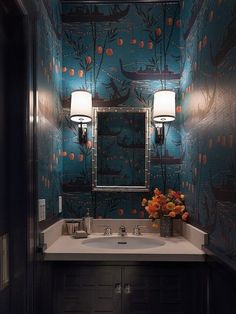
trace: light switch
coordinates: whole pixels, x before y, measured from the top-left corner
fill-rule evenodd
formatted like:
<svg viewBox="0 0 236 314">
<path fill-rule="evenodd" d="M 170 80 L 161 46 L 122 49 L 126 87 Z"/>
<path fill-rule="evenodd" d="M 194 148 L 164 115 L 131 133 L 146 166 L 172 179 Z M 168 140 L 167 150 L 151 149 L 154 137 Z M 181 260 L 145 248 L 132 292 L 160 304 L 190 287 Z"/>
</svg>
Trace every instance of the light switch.
<svg viewBox="0 0 236 314">
<path fill-rule="evenodd" d="M 38 202 L 38 220 L 39 222 L 45 220 L 46 218 L 46 200 L 44 199 L 39 199 Z"/>
<path fill-rule="evenodd" d="M 62 196 L 60 196 L 58 197 L 59 205 L 59 213 L 63 212 L 62 211 Z"/>
</svg>

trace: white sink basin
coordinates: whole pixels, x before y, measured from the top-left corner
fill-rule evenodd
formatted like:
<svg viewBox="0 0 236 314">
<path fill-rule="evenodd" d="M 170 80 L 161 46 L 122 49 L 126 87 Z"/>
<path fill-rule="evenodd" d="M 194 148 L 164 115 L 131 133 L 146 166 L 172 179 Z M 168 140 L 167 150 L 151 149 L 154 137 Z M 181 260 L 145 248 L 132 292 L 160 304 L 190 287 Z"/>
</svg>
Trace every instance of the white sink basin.
<svg viewBox="0 0 236 314">
<path fill-rule="evenodd" d="M 83 240 L 81 244 L 90 247 L 96 248 L 117 249 L 145 249 L 164 245 L 166 243 L 160 239 L 156 239 L 150 238 L 143 236 L 136 237 L 134 236 L 123 236 L 125 237 L 117 236 L 103 236 L 105 237 L 100 237 Z"/>
</svg>

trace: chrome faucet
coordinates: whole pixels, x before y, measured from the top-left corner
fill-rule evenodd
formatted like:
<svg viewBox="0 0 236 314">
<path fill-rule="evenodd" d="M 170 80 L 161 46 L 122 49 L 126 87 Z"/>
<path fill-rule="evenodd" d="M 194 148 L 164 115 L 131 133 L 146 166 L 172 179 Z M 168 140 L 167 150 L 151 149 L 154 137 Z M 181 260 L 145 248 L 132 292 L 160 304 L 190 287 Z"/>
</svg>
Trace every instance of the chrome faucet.
<svg viewBox="0 0 236 314">
<path fill-rule="evenodd" d="M 123 225 L 122 224 L 119 228 L 119 234 L 120 236 L 124 236 L 127 235 L 126 227 Z"/>
</svg>

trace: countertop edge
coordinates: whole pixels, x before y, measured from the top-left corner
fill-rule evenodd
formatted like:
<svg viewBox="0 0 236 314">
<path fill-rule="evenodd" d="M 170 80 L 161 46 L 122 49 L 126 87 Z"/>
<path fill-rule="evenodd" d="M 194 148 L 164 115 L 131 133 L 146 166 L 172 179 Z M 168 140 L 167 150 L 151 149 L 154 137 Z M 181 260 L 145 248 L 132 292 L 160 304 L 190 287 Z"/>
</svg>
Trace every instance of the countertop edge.
<svg viewBox="0 0 236 314">
<path fill-rule="evenodd" d="M 103 254 L 93 253 L 95 254 L 89 253 L 84 254 L 76 253 L 47 253 L 44 257 L 44 261 L 99 261 L 103 262 L 116 261 L 132 261 L 136 262 L 140 261 L 147 262 L 155 261 L 174 262 L 205 262 L 206 256 L 204 252 L 201 254 L 171 254 L 173 253 L 167 254 L 107 254 Z"/>
</svg>

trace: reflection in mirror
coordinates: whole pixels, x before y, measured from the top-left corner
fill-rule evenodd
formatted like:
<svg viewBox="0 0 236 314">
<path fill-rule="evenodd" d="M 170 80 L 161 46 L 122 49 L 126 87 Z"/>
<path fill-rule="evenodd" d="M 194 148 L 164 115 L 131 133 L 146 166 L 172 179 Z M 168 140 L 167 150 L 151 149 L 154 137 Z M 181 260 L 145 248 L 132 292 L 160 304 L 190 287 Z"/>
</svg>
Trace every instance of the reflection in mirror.
<svg viewBox="0 0 236 314">
<path fill-rule="evenodd" d="M 128 109 L 124 108 L 94 108 L 93 128 L 94 134 L 93 172 L 93 190 L 98 191 L 148 191 L 149 187 L 149 118 L 150 114 L 148 108 L 143 109 L 133 108 Z"/>
</svg>

